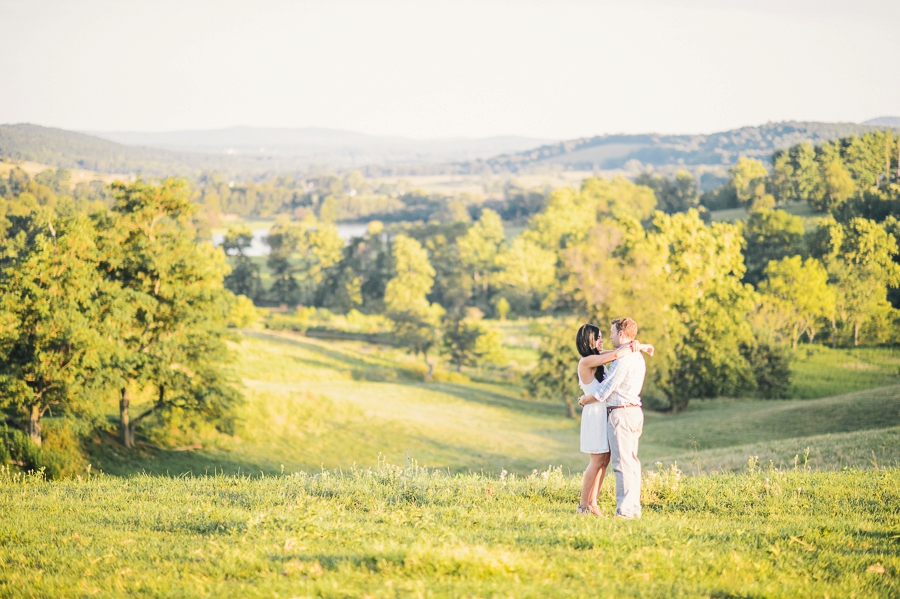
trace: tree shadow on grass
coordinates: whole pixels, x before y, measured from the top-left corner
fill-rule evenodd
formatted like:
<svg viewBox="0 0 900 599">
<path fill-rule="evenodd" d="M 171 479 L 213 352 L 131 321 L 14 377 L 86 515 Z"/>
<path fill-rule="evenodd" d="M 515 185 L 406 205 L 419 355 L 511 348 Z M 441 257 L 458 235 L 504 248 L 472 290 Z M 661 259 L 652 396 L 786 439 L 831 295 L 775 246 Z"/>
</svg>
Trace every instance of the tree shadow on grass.
<svg viewBox="0 0 900 599">
<path fill-rule="evenodd" d="M 442 392 L 467 401 L 534 414 L 544 414 L 564 417 L 567 409 L 563 405 L 516 398 L 471 386 L 454 383 L 440 382 L 421 383 L 421 373 L 415 370 L 398 366 L 360 354 L 324 347 L 319 344 L 272 334 L 253 332 L 244 332 L 248 336 L 297 347 L 309 352 L 317 353 L 330 359 L 345 363 L 354 373 L 353 378 L 357 380 L 382 380 L 389 382 L 394 382 L 376 374 L 387 369 L 396 370 L 398 377 L 397 383 L 426 390 Z M 366 368 L 373 371 L 370 379 L 365 372 Z M 330 368 L 334 367 L 322 362 L 315 362 Z"/>
<path fill-rule="evenodd" d="M 143 474 L 170 476 L 210 476 L 218 474 L 257 476 L 264 474 L 268 475 L 280 473 L 281 464 L 255 458 L 239 451 L 227 451 L 215 449 L 182 451 L 177 451 L 160 448 L 141 442 L 134 450 L 129 450 L 115 441 L 105 440 L 99 444 L 91 444 L 87 449 L 88 458 L 94 470 L 98 470 L 113 476 L 131 476 Z"/>
<path fill-rule="evenodd" d="M 334 348 L 325 347 L 320 344 L 280 335 L 258 332 L 244 331 L 245 336 L 296 347 L 332 359 L 345 365 L 349 369 L 364 367 L 376 369 L 394 368 L 402 378 L 416 379 L 421 377 L 420 373 L 415 370 L 392 364 L 385 360 L 381 360 L 359 353 L 355 353 Z M 333 370 L 336 365 L 323 362 L 311 362 Z M 299 362 L 306 362 L 306 360 L 299 358 Z"/>
<path fill-rule="evenodd" d="M 564 405 L 520 399 L 474 387 L 452 383 L 438 382 L 440 383 L 418 383 L 408 385 L 431 391 L 438 391 L 468 401 L 496 407 L 501 407 L 532 414 L 543 414 L 557 416 L 566 416 L 566 409 Z"/>
<path fill-rule="evenodd" d="M 260 451 L 256 447 L 246 452 L 240 449 L 228 450 L 214 448 L 179 451 L 161 448 L 139 441 L 137 447 L 131 450 L 126 449 L 110 434 L 103 442 L 90 444 L 88 448 L 88 459 L 93 469 L 112 476 L 129 477 L 143 474 L 174 477 L 185 476 L 201 477 L 219 475 L 260 477 L 303 471 L 311 473 L 350 466 L 351 456 L 341 463 L 328 463 L 324 464 L 313 455 L 307 460 L 299 453 L 294 459 Z M 405 435 L 401 448 L 380 447 L 377 440 L 367 448 L 371 461 L 365 460 L 358 467 L 376 466 L 376 452 L 385 451 L 384 457 L 399 465 L 403 463 L 403 446 L 407 447 L 411 457 L 424 467 L 447 471 L 451 474 L 474 472 L 498 475 L 501 469 L 524 475 L 536 468 L 541 469 L 550 464 L 573 467 L 571 457 L 561 453 L 558 446 L 539 457 L 531 456 L 524 457 L 469 445 L 442 441 L 421 434 Z M 287 467 L 282 472 L 282 463 L 288 463 Z"/>
</svg>

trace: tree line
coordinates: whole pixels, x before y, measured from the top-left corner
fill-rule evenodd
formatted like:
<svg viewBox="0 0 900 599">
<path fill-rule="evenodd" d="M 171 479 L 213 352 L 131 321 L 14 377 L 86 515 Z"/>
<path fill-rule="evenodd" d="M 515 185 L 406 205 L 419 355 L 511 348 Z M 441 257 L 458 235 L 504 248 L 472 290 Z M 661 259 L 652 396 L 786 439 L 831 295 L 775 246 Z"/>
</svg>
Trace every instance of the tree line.
<svg viewBox="0 0 900 599">
<path fill-rule="evenodd" d="M 15 168 L 6 180 L 0 215 L 0 413 L 5 421 L 0 447 L 3 457 L 29 467 L 45 466 L 53 474 L 69 473 L 80 458 L 79 442 L 94 431 L 116 431 L 124 447 L 133 448 L 138 425 L 161 427 L 175 419 L 187 425 L 200 422 L 228 430 L 242 396 L 226 370 L 231 356 L 226 320 L 236 297 L 222 285 L 229 268 L 221 251 L 198 238 L 195 201 L 186 181 L 171 178 L 158 183 L 115 183 L 97 199 L 70 197 L 64 170 L 45 172 L 30 180 Z"/>
<path fill-rule="evenodd" d="M 124 446 L 134 446 L 137 429 L 195 417 L 227 430 L 241 397 L 228 378 L 227 318 L 251 299 L 387 316 L 395 340 L 424 358 L 431 373 L 434 355 L 442 351 L 458 369 L 499 357 L 499 339 L 481 319 L 550 315 L 602 322 L 627 313 L 658 349 L 644 393 L 650 404 L 678 412 L 694 398 L 746 395 L 783 398 L 789 389 L 791 351 L 801 342 L 846 346 L 896 342 L 900 333 L 895 291 L 899 284 L 897 139 L 891 132 L 876 132 L 811 147 L 802 143 L 774 156 L 771 168 L 747 158 L 737 161 L 723 187 L 701 195 L 690 177 L 587 178 L 578 189 L 560 188 L 548 193 L 510 189 L 493 205 L 435 200 L 434 209 L 415 213 L 415 222 L 371 222 L 366 236 L 342 241 L 325 201 L 368 194 L 365 180 L 322 178 L 313 186 L 286 180 L 272 189 L 295 189 L 278 206 L 313 203 L 276 224 L 267 239 L 272 251 L 264 262 L 273 283 L 264 290 L 259 263 L 245 254 L 253 234 L 244 226 L 229 229 L 222 252 L 207 243 L 209 218 L 249 196 L 228 181 L 211 179 L 197 193 L 183 180 L 72 186 L 66 169 L 51 169 L 32 178 L 16 167 L 0 183 L 0 405 L 5 422 L 3 450 L 19 462 L 48 463 L 53 448 L 44 443 L 46 417 L 57 443 L 76 441 L 88 431 L 115 429 Z M 540 359 L 526 383 L 534 396 L 566 401 L 573 416 L 573 349 L 568 328 L 546 329 Z M 734 223 L 710 222 L 708 208 L 747 207 L 747 218 Z M 820 217 L 806 221 L 779 208 L 805 200 Z M 527 222 L 520 234 L 509 236 L 503 220 Z"/>
<path fill-rule="evenodd" d="M 203 175 L 197 182 L 203 211 L 214 225 L 222 213 L 246 217 L 268 217 L 283 215 L 296 220 L 312 217 L 325 222 L 345 222 L 375 220 L 386 222 L 440 221 L 447 222 L 477 218 L 485 207 L 498 212 L 504 220 L 525 219 L 540 210 L 546 194 L 544 190 L 523 188 L 508 180 L 505 184 L 485 184 L 485 192 L 492 196 L 484 200 L 467 193 L 455 197 L 423 192 L 406 181 L 372 183 L 357 170 L 340 175 L 332 173 L 298 176 L 280 175 L 258 181 L 229 181 L 217 173 Z"/>
<path fill-rule="evenodd" d="M 335 230 L 309 220 L 289 236 L 276 227 L 269 265 L 283 299 L 345 313 L 352 310 L 389 316 L 395 327 L 395 337 L 426 358 L 449 343 L 458 363 L 472 362 L 479 333 L 472 313 L 498 317 L 555 314 L 602 322 L 621 314 L 633 315 L 659 350 L 645 392 L 652 404 L 678 411 L 694 398 L 746 395 L 783 398 L 789 392 L 791 350 L 803 341 L 841 346 L 897 342 L 900 323 L 892 292 L 900 283 L 897 212 L 875 202 L 891 203 L 897 192 L 896 139 L 890 132 L 876 132 L 811 148 L 819 177 L 813 185 L 786 167 L 789 158 L 809 154 L 803 143 L 774 157 L 772 170 L 747 158 L 737 161 L 726 184 L 709 194 L 700 194 L 687 173 L 672 180 L 647 174 L 635 180 L 590 178 L 579 189 L 561 188 L 549 193 L 522 233 L 510 239 L 497 212 L 484 208 L 477 219 L 370 227 L 368 235 L 341 246 Z M 542 357 L 528 384 L 536 396 L 572 399 L 571 363 L 562 372 L 553 359 L 572 360 L 571 340 L 557 331 L 547 331 Z M 818 208 L 822 197 L 834 197 L 835 155 L 854 185 L 816 219 L 805 220 L 780 209 L 778 205 L 803 200 Z M 705 206 L 749 207 L 747 219 L 733 223 L 711 222 Z"/>
</svg>

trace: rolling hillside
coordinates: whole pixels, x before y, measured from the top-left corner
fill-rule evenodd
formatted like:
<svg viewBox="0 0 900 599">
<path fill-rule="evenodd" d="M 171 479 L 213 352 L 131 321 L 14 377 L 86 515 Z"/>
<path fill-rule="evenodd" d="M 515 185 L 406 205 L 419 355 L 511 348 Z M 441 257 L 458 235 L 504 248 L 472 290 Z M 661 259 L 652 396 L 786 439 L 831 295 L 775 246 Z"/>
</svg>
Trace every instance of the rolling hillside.
<svg viewBox="0 0 900 599">
<path fill-rule="evenodd" d="M 139 443 L 139 455 L 124 455 L 118 443 L 95 439 L 91 467 L 74 479 L 53 481 L 0 468 L 0 556 L 0 596 L 7 597 L 546 597 L 894 597 L 900 592 L 897 536 L 900 476 L 900 384 L 819 400 L 698 402 L 679 416 L 648 414 L 641 451 L 644 468 L 641 520 L 574 515 L 585 457 L 577 451 L 578 422 L 565 418 L 562 406 L 529 401 L 514 384 L 475 382 L 439 370 L 441 382 L 422 384 L 422 364 L 394 349 L 248 330 L 240 346 L 239 372 L 249 397 L 238 436 L 221 440 L 210 435 L 181 450 L 160 451 Z M 615 511 L 614 484 L 607 478 L 597 502 L 607 517 Z"/>
<path fill-rule="evenodd" d="M 81 133 L 29 124 L 0 125 L 0 156 L 55 166 L 108 173 L 134 174 L 138 172 L 152 176 L 179 175 L 195 176 L 204 170 L 215 170 L 226 173 L 251 172 L 260 172 L 285 169 L 294 166 L 286 161 L 280 161 L 268 157 L 233 156 L 171 151 L 161 149 L 129 146 Z"/>
<path fill-rule="evenodd" d="M 93 467 L 115 474 L 206 472 L 279 472 L 282 465 L 286 472 L 376 464 L 380 458 L 403 464 L 409 455 L 421 465 L 459 472 L 527 472 L 552 464 L 572 473 L 582 471 L 586 460 L 578 449 L 579 422 L 566 418 L 563 405 L 531 401 L 517 384 L 470 380 L 439 370 L 436 383 L 422 384 L 423 364 L 399 350 L 356 342 L 315 339 L 292 334 L 247 331 L 241 345 L 238 369 L 248 400 L 236 437 L 210 436 L 182 441 L 203 446 L 197 451 L 161 451 L 145 445 L 138 455 L 127 456 L 115 442 L 91 445 Z M 648 412 L 640 454 L 646 467 L 660 461 L 667 465 L 677 461 L 686 471 L 741 470 L 751 455 L 786 466 L 809 447 L 809 466 L 830 471 L 846 466 L 871 467 L 873 458 L 877 464 L 900 464 L 900 381 L 893 367 L 894 376 L 871 381 L 885 386 L 817 400 L 771 401 L 727 400 L 695 402 L 687 412 L 674 416 Z M 857 356 L 848 366 L 860 364 Z"/>
<path fill-rule="evenodd" d="M 269 129 L 242 127 L 210 131 L 187 131 L 163 133 L 104 132 L 93 135 L 27 124 L 0 125 L 0 156 L 58 166 L 111 173 L 196 176 L 207 170 L 235 176 L 258 176 L 266 173 L 302 171 L 316 165 L 341 169 L 360 168 L 370 176 L 457 175 L 504 173 L 525 175 L 549 170 L 624 171 L 636 173 L 649 167 L 665 170 L 688 168 L 698 175 L 708 172 L 719 175 L 741 155 L 767 161 L 774 151 L 804 141 L 817 143 L 892 125 L 889 117 L 871 125 L 800 122 L 772 123 L 706 135 L 606 135 L 541 145 L 542 140 L 518 137 L 428 140 L 369 136 L 352 132 L 322 129 Z"/>
<path fill-rule="evenodd" d="M 89 132 L 92 135 L 129 146 L 143 146 L 181 152 L 192 152 L 277 158 L 281 160 L 291 159 L 295 165 L 326 164 L 335 167 L 355 167 L 371 164 L 432 164 L 484 159 L 500 154 L 527 150 L 550 142 L 550 140 L 515 136 L 502 136 L 483 138 L 414 139 L 401 137 L 374 136 L 350 131 L 319 128 L 280 128 L 232 127 L 218 130 L 181 131 L 152 133 L 144 132 Z"/>
<path fill-rule="evenodd" d="M 584 138 L 547 145 L 529 151 L 495 157 L 485 162 L 493 170 L 523 171 L 555 165 L 578 170 L 609 170 L 632 166 L 632 171 L 647 166 L 683 165 L 689 167 L 704 166 L 729 166 L 741 155 L 768 161 L 774 151 L 805 141 L 815 144 L 852 135 L 857 135 L 876 128 L 893 125 L 882 123 L 867 125 L 848 123 L 784 122 L 743 128 L 706 135 L 607 135 Z"/>
</svg>

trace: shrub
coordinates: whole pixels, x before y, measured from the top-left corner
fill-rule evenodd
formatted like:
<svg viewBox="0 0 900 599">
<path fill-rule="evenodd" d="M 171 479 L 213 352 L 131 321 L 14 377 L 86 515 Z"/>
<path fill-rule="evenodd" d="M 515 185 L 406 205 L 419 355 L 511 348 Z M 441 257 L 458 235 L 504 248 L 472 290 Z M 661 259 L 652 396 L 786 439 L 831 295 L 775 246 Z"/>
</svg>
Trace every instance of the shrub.
<svg viewBox="0 0 900 599">
<path fill-rule="evenodd" d="M 0 432 L 0 462 L 17 466 L 27 471 L 41 471 L 49 478 L 62 478 L 74 476 L 84 471 L 87 466 L 83 453 L 80 439 L 71 422 L 63 419 L 45 419 L 43 429 L 43 444 L 39 446 L 33 443 L 28 435 L 23 431 L 6 427 Z"/>
<path fill-rule="evenodd" d="M 258 320 L 260 313 L 249 298 L 243 295 L 237 295 L 230 308 L 227 320 L 227 326 L 235 328 L 244 328 L 252 325 Z"/>
</svg>

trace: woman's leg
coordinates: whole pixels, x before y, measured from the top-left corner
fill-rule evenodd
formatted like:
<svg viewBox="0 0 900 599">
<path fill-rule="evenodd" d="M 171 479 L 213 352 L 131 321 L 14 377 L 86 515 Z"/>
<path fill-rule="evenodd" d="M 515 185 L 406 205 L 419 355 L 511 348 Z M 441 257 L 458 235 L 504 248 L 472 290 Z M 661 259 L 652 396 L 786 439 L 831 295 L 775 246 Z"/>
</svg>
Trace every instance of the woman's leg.
<svg viewBox="0 0 900 599">
<path fill-rule="evenodd" d="M 588 506 L 593 507 L 597 507 L 597 501 L 599 489 L 602 485 L 610 460 L 610 454 L 607 451 L 607 453 L 591 455 L 592 458 L 598 458 L 597 471 L 595 478 L 588 497 L 589 501 Z"/>
<path fill-rule="evenodd" d="M 590 461 L 585 471 L 579 508 L 587 508 L 591 506 L 591 497 L 593 491 L 594 501 L 596 503 L 596 493 L 595 488 L 599 486 L 598 478 L 600 475 L 601 468 L 605 473 L 605 464 L 608 464 L 609 454 L 590 454 Z"/>
</svg>

